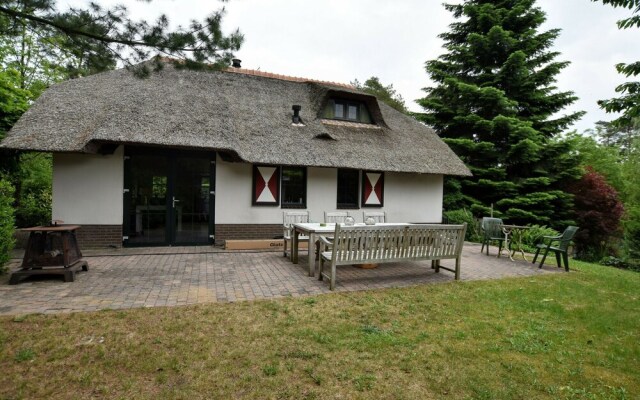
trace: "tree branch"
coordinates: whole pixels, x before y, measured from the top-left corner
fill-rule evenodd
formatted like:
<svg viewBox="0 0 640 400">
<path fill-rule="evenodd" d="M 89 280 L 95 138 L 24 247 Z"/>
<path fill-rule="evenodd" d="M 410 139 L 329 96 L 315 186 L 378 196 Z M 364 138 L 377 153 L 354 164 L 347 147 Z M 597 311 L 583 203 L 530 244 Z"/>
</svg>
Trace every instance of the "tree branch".
<svg viewBox="0 0 640 400">
<path fill-rule="evenodd" d="M 97 35 L 92 33 L 66 26 L 47 19 L 25 13 L 0 6 L 0 12 L 16 18 L 22 18 L 34 22 L 52 27 L 71 36 L 81 36 L 107 43 L 119 44 L 134 47 L 140 46 L 149 47 L 158 47 L 157 45 L 153 45 L 142 41 L 117 39 L 106 36 Z M 178 51 L 193 52 L 199 50 L 192 48 L 177 48 L 171 50 Z"/>
</svg>

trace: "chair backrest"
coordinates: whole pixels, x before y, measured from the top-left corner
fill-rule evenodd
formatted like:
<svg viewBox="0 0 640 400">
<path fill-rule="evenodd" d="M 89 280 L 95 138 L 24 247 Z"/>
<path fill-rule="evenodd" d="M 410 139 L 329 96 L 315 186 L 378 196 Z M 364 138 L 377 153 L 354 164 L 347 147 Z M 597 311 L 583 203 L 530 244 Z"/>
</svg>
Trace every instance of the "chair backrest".
<svg viewBox="0 0 640 400">
<path fill-rule="evenodd" d="M 309 211 L 290 211 L 288 212 L 283 212 L 283 224 L 286 228 L 290 227 L 293 223 L 309 223 Z"/>
<path fill-rule="evenodd" d="M 346 218 L 350 216 L 349 212 L 326 212 L 325 210 L 324 215 L 324 222 L 327 223 L 344 223 L 346 219 Z"/>
<path fill-rule="evenodd" d="M 503 235 L 501 228 L 501 226 L 503 223 L 502 219 L 498 218 L 487 217 L 483 217 L 481 224 L 481 228 L 484 233 L 484 237 L 494 237 Z"/>
<path fill-rule="evenodd" d="M 571 241 L 575 235 L 578 229 L 578 227 L 574 226 L 568 226 L 562 234 L 560 240 L 559 238 L 559 243 L 558 247 L 562 250 L 567 250 L 569 245 Z"/>
<path fill-rule="evenodd" d="M 386 219 L 386 212 L 380 212 L 364 211 L 363 214 L 363 221 L 366 221 L 368 217 L 369 218 L 373 218 L 376 223 L 383 223 L 387 222 Z"/>
</svg>

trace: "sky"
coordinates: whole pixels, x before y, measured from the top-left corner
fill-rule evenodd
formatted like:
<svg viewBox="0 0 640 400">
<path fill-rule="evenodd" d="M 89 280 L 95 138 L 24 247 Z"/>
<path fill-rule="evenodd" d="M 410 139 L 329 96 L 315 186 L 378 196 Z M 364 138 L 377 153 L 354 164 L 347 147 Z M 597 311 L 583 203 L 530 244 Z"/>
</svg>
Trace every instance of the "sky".
<svg viewBox="0 0 640 400">
<path fill-rule="evenodd" d="M 162 12 L 167 15 L 172 25 L 188 25 L 189 20 L 202 18 L 223 6 L 227 11 L 222 25 L 227 33 L 237 28 L 245 35 L 245 42 L 236 55 L 242 62 L 242 67 L 276 73 L 346 83 L 357 79 L 361 82 L 376 75 L 384 85 L 392 84 L 412 111 L 422 111 L 414 100 L 424 96 L 422 88 L 434 85 L 424 70 L 425 63 L 444 53 L 438 34 L 445 32 L 454 20 L 442 5 L 443 0 L 232 0 L 225 3 L 213 0 L 155 0 L 151 2 L 135 1 L 97 0 L 102 5 L 125 4 L 134 18 L 153 20 Z M 616 21 L 631 15 L 631 10 L 618 9 L 588 0 L 538 0 L 536 5 L 546 12 L 547 20 L 542 29 L 562 29 L 552 49 L 561 53 L 555 60 L 572 62 L 558 76 L 557 86 L 559 91 L 573 91 L 580 99 L 559 114 L 582 110 L 587 114 L 571 128 L 582 132 L 593 127 L 596 121 L 614 119 L 614 114 L 607 114 L 598 107 L 597 100 L 615 97 L 615 86 L 629 80 L 615 71 L 615 64 L 640 60 L 640 29 L 617 30 Z M 59 1 L 61 8 L 66 4 L 83 5 L 88 2 L 80 0 Z"/>
</svg>

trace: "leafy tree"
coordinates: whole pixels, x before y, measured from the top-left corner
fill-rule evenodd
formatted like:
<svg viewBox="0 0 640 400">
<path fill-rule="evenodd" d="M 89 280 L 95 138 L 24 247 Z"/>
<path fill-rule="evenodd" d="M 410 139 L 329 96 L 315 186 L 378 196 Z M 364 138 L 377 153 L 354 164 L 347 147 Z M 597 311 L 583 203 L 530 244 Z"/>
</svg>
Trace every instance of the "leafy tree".
<svg viewBox="0 0 640 400">
<path fill-rule="evenodd" d="M 620 97 L 607 100 L 602 100 L 597 103 L 608 112 L 621 112 L 622 116 L 615 120 L 614 123 L 623 126 L 629 126 L 633 125 L 633 120 L 640 118 L 640 81 L 626 82 L 616 87 L 615 91 L 620 94 Z M 640 28 L 640 0 L 601 0 L 603 4 L 607 4 L 617 8 L 618 7 L 626 8 L 632 10 L 632 16 L 618 21 L 617 24 L 619 29 Z M 620 63 L 616 65 L 617 71 L 627 77 L 637 77 L 640 73 L 640 60 L 632 63 Z"/>
<path fill-rule="evenodd" d="M 580 229 L 576 235 L 575 239 L 578 255 L 584 259 L 598 260 L 607 254 L 610 238 L 620 232 L 620 221 L 624 212 L 624 208 L 615 189 L 606 182 L 605 178 L 591 167 L 587 167 L 587 172 L 582 178 L 569 186 L 568 190 L 574 194 L 576 221 Z"/>
<path fill-rule="evenodd" d="M 0 70 L 0 141 L 4 138 L 11 127 L 28 108 L 29 92 L 20 88 L 20 81 L 18 72 L 12 69 Z M 18 153 L 10 150 L 0 149 L 0 173 L 8 174 L 17 169 L 18 163 Z"/>
<path fill-rule="evenodd" d="M 15 243 L 15 240 L 13 236 L 14 230 L 14 221 L 12 204 L 13 200 L 13 188 L 7 180 L 0 179 L 0 273 L 5 273 L 5 265 L 10 258 L 10 253 Z"/>
<path fill-rule="evenodd" d="M 350 83 L 357 88 L 357 89 L 373 95 L 393 108 L 404 113 L 408 111 L 406 107 L 405 102 L 401 95 L 394 89 L 392 84 L 385 86 L 380 82 L 378 77 L 373 76 L 365 81 L 362 85 L 357 79 Z"/>
<path fill-rule="evenodd" d="M 545 13 L 535 5 L 535 0 L 467 0 L 460 4 L 444 4 L 458 21 L 450 24 L 450 31 L 439 35 L 445 42 L 446 53 L 426 63 L 426 71 L 437 86 L 424 89 L 427 96 L 417 101 L 426 111 L 417 118 L 433 127 L 462 159 L 474 174 L 472 178 L 446 182 L 445 190 L 455 190 L 458 186 L 459 192 L 446 192 L 445 203 L 456 208 L 469 207 L 477 215 L 487 214 L 492 203 L 496 206 L 496 213 L 514 222 L 533 222 L 560 227 L 570 221 L 571 197 L 562 188 L 565 183 L 581 176 L 569 141 L 553 139 L 584 113 L 578 112 L 555 117 L 577 98 L 570 92 L 558 92 L 555 86 L 556 76 L 569 63 L 554 61 L 559 53 L 549 50 L 559 33 L 558 29 L 540 32 L 539 28 L 545 20 Z"/>
<path fill-rule="evenodd" d="M 581 163 L 585 168 L 589 168 L 605 177 L 608 184 L 615 188 L 624 207 L 625 212 L 621 220 L 623 235 L 622 249 L 624 250 L 623 259 L 626 263 L 640 265 L 640 173 L 640 138 L 632 138 L 628 149 L 624 154 L 619 151 L 619 147 L 612 140 L 602 139 L 603 133 L 608 136 L 612 131 L 617 132 L 618 128 L 615 124 L 598 122 L 595 130 L 589 130 L 590 136 L 581 136 L 574 132 L 568 135 L 568 140 L 572 141 L 575 149 L 580 155 Z M 595 137 L 601 140 L 596 141 Z"/>
<path fill-rule="evenodd" d="M 592 131 L 605 146 L 612 147 L 618 149 L 621 154 L 626 157 L 631 149 L 633 140 L 638 137 L 640 137 L 640 118 L 635 118 L 629 125 L 624 125 L 619 121 L 610 122 L 602 121 L 597 121 L 595 131 Z"/>
<path fill-rule="evenodd" d="M 625 182 L 625 189 L 623 196 L 626 212 L 623 222 L 625 245 L 625 254 L 632 264 L 640 267 L 640 169 L 640 138 L 636 138 L 632 144 L 631 150 L 621 167 L 623 178 Z"/>
<path fill-rule="evenodd" d="M 224 8 L 206 17 L 201 21 L 193 20 L 187 30 L 181 27 L 173 31 L 168 30 L 169 20 L 165 15 L 160 16 L 154 23 L 130 18 L 127 9 L 121 5 L 109 8 L 104 8 L 93 2 L 86 8 L 70 8 L 64 12 L 56 9 L 54 0 L 9 0 L 0 3 L 0 25 L 6 31 L 16 32 L 27 27 L 45 37 L 48 43 L 56 47 L 71 60 L 71 64 L 66 66 L 70 74 L 96 70 L 102 70 L 113 65 L 114 58 L 129 66 L 148 59 L 153 55 L 166 56 L 183 60 L 179 65 L 190 68 L 217 68 L 228 65 L 235 51 L 239 49 L 243 40 L 242 34 L 237 30 L 228 35 L 222 33 L 221 24 L 224 13 Z M 136 70 L 143 75 L 150 73 L 149 67 L 145 63 Z M 157 69 L 163 67 L 157 56 L 152 68 Z"/>
<path fill-rule="evenodd" d="M 4 68 L 16 71 L 20 88 L 29 90 L 31 99 L 35 99 L 48 85 L 64 78 L 64 68 L 55 64 L 60 55 L 53 42 L 54 38 L 49 31 L 26 23 L 24 20 L 12 20 L 1 14 L 0 15 L 0 64 Z M 21 4 L 23 9 L 27 5 Z"/>
<path fill-rule="evenodd" d="M 595 139 L 593 135 L 585 136 L 581 135 L 574 131 L 566 135 L 566 140 L 571 141 L 573 149 L 579 154 L 580 164 L 585 168 L 588 166 L 606 178 L 607 182 L 613 186 L 621 195 L 624 193 L 626 185 L 622 169 L 622 161 L 620 152 L 614 147 L 607 146 Z"/>
</svg>

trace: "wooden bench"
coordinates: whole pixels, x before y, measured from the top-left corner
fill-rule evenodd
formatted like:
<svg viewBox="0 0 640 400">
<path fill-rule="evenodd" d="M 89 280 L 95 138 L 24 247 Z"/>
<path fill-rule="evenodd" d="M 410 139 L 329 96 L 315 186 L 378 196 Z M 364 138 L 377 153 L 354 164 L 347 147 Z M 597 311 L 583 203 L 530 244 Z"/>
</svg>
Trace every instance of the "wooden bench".
<svg viewBox="0 0 640 400">
<path fill-rule="evenodd" d="M 334 290 L 336 281 L 336 266 L 343 265 L 374 263 L 383 263 L 405 261 L 432 260 L 432 266 L 438 273 L 440 268 L 453 272 L 457 281 L 460 277 L 460 261 L 467 224 L 459 225 L 423 224 L 405 225 L 365 226 L 346 226 L 337 224 L 333 238 L 320 237 L 321 254 L 319 280 L 326 278 L 330 280 L 330 289 Z M 439 261 L 443 259 L 455 259 L 455 270 L 440 266 Z M 325 273 L 325 265 L 328 261 L 331 267 Z"/>
</svg>

